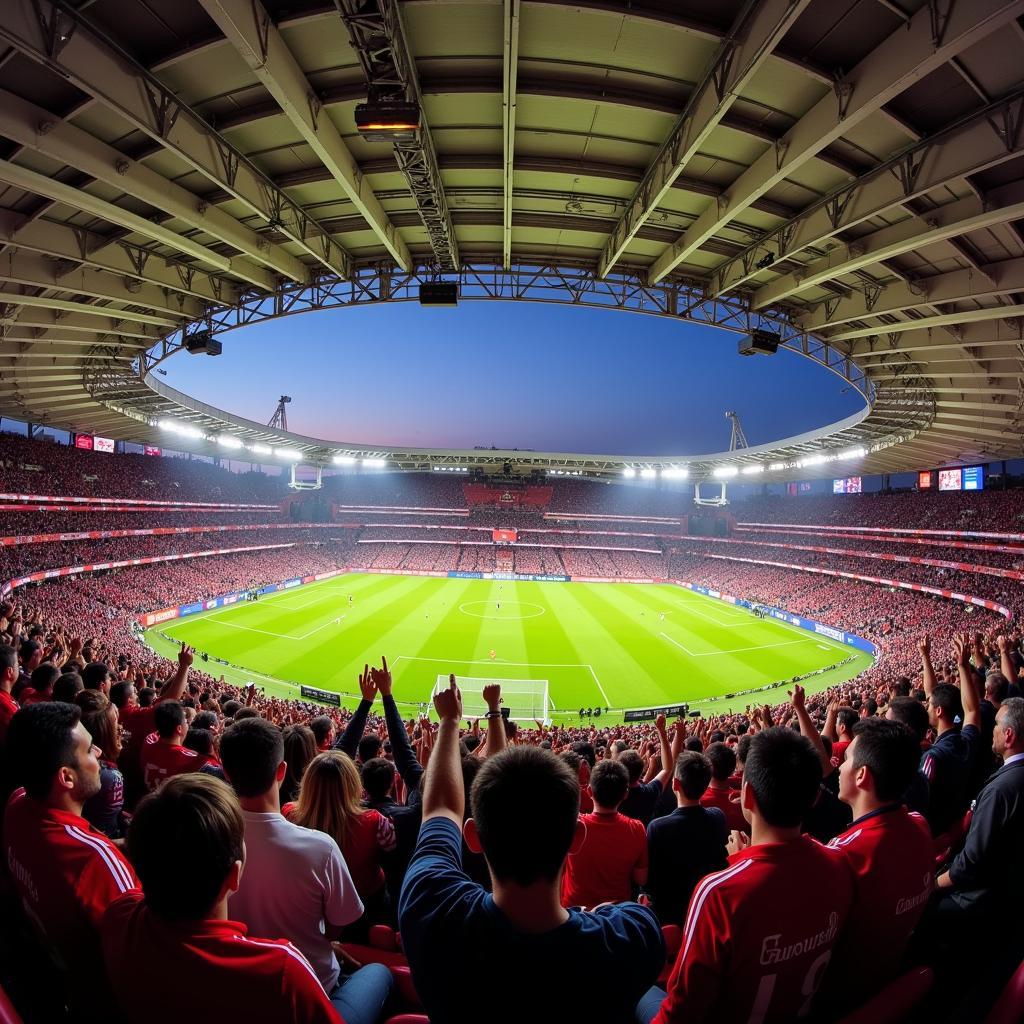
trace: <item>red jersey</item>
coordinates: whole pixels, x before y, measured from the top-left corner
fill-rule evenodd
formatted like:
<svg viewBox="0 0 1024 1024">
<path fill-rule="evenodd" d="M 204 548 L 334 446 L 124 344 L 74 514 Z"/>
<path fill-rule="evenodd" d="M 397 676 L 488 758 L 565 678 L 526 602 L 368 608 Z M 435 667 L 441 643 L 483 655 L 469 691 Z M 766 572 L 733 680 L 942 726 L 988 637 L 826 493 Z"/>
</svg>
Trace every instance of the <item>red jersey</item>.
<svg viewBox="0 0 1024 1024">
<path fill-rule="evenodd" d="M 18 789 L 8 801 L 4 822 L 5 858 L 27 914 L 34 920 L 60 961 L 79 978 L 103 977 L 96 932 L 102 915 L 113 900 L 139 886 L 134 870 L 112 841 L 78 815 L 47 807 Z"/>
<path fill-rule="evenodd" d="M 723 811 L 726 819 L 727 827 L 731 830 L 738 830 L 750 834 L 750 825 L 744 817 L 739 801 L 732 799 L 732 794 L 736 792 L 731 789 L 717 789 L 709 787 L 701 798 L 699 803 L 704 807 L 716 807 Z"/>
<path fill-rule="evenodd" d="M 205 758 L 189 749 L 179 745 L 158 741 L 144 744 L 142 754 L 142 770 L 146 791 L 152 791 L 167 778 L 175 775 L 199 770 L 205 762 Z"/>
<path fill-rule="evenodd" d="M 846 749 L 851 745 L 852 740 L 839 740 L 832 745 L 832 759 L 836 764 L 841 764 L 845 758 Z"/>
<path fill-rule="evenodd" d="M 119 710 L 119 724 L 130 734 L 130 738 L 124 743 L 119 764 L 124 772 L 139 768 L 141 755 L 147 736 L 155 732 L 155 704 L 145 708 L 136 705 L 127 705 Z"/>
<path fill-rule="evenodd" d="M 633 899 L 633 872 L 639 868 L 646 869 L 648 862 L 646 829 L 642 822 L 617 813 L 595 813 L 581 815 L 580 820 L 586 825 L 586 837 L 579 851 L 569 856 L 562 879 L 561 900 L 563 906 L 592 908 L 604 902 L 624 902 Z"/>
<path fill-rule="evenodd" d="M 934 853 L 930 830 L 924 818 L 898 804 L 866 815 L 854 822 L 844 834 L 833 839 L 829 845 L 843 854 L 855 876 L 856 899 L 828 974 L 827 989 L 843 994 L 861 992 L 865 976 L 884 984 L 899 968 L 910 936 L 925 908 L 934 886 Z"/>
<path fill-rule="evenodd" d="M 21 707 L 26 707 L 37 703 L 48 702 L 52 700 L 52 694 L 42 693 L 30 687 L 22 691 L 19 698 Z"/>
<path fill-rule="evenodd" d="M 342 852 L 357 891 L 364 901 L 378 892 L 384 885 L 385 879 L 381 864 L 381 852 L 395 850 L 396 838 L 393 824 L 390 819 L 375 810 L 365 810 L 354 823 L 350 822 L 344 843 L 340 844 Z"/>
<path fill-rule="evenodd" d="M 0 690 L 0 746 L 5 742 L 7 730 L 11 720 L 20 708 L 16 700 L 6 691 Z"/>
<path fill-rule="evenodd" d="M 155 917 L 146 906 L 141 893 L 131 893 L 111 904 L 101 924 L 102 949 L 117 1002 L 128 1020 L 162 1024 L 217 1024 L 229 1020 L 245 1021 L 249 1024 L 337 1024 L 340 1020 L 309 963 L 288 940 L 249 938 L 244 924 L 225 920 L 166 923 Z M 187 983 L 155 986 L 152 974 L 135 968 L 140 949 L 145 951 L 149 963 L 159 964 L 162 977 L 182 979 Z"/>
<path fill-rule="evenodd" d="M 769 1024 L 794 1020 L 807 1014 L 853 900 L 853 876 L 841 853 L 804 836 L 788 842 L 756 845 L 732 856 L 728 868 L 704 877 L 691 896 L 680 949 L 668 982 L 667 994 L 653 1024 L 696 1024 L 703 1021 Z"/>
</svg>

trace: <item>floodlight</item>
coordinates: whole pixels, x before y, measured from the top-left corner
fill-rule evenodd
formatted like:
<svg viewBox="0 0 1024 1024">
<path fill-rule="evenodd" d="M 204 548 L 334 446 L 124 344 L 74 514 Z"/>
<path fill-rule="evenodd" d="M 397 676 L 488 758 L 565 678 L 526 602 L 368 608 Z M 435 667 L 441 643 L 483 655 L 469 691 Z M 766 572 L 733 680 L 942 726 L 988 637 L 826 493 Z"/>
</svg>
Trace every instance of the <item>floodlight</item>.
<svg viewBox="0 0 1024 1024">
<path fill-rule="evenodd" d="M 688 478 L 688 471 L 687 467 L 680 467 L 674 466 L 662 469 L 661 473 L 662 479 L 668 479 L 683 480 Z"/>
<path fill-rule="evenodd" d="M 632 467 L 626 467 L 622 468 L 622 473 L 623 477 L 628 478 L 633 478 L 636 474 L 636 470 Z"/>
<path fill-rule="evenodd" d="M 652 479 L 657 477 L 657 470 L 653 468 L 647 467 L 640 470 L 640 477 L 644 479 Z"/>
<path fill-rule="evenodd" d="M 354 114 L 357 131 L 363 138 L 372 141 L 408 141 L 415 138 L 421 127 L 421 118 L 418 104 L 404 99 L 384 99 L 371 96 L 367 101 L 356 106 Z"/>
<path fill-rule="evenodd" d="M 854 447 L 839 453 L 836 457 L 838 459 L 857 458 L 864 457 L 867 453 L 865 447 Z"/>
<path fill-rule="evenodd" d="M 362 465 L 367 468 L 384 468 L 387 464 L 386 459 L 380 458 L 362 458 Z"/>
<path fill-rule="evenodd" d="M 779 462 L 768 465 L 768 471 L 775 472 L 783 470 L 786 468 L 786 463 Z"/>
<path fill-rule="evenodd" d="M 357 461 L 355 457 L 350 455 L 339 454 L 334 456 L 333 462 L 338 465 L 354 465 Z"/>
<path fill-rule="evenodd" d="M 746 466 L 741 469 L 741 472 L 746 475 L 758 474 L 764 472 L 765 466 L 759 463 Z"/>
<path fill-rule="evenodd" d="M 230 435 L 220 435 L 216 437 L 217 443 L 224 447 L 232 449 L 239 449 L 243 447 L 243 442 L 239 439 Z"/>
<path fill-rule="evenodd" d="M 298 461 L 303 457 L 303 453 L 294 449 L 289 449 L 279 448 L 274 450 L 274 454 L 279 457 L 291 461 Z"/>
<path fill-rule="evenodd" d="M 713 475 L 718 478 L 727 478 L 735 476 L 739 470 L 735 465 L 718 466 L 713 470 Z"/>
<path fill-rule="evenodd" d="M 827 456 L 820 454 L 808 456 L 798 462 L 798 466 L 802 468 L 821 464 L 827 461 Z"/>
<path fill-rule="evenodd" d="M 161 428 L 186 437 L 198 439 L 202 439 L 204 435 L 202 431 L 190 425 L 174 420 L 161 420 L 159 424 Z"/>
<path fill-rule="evenodd" d="M 272 448 L 268 445 L 256 443 L 256 444 L 251 445 L 250 450 L 255 454 L 272 454 Z"/>
</svg>

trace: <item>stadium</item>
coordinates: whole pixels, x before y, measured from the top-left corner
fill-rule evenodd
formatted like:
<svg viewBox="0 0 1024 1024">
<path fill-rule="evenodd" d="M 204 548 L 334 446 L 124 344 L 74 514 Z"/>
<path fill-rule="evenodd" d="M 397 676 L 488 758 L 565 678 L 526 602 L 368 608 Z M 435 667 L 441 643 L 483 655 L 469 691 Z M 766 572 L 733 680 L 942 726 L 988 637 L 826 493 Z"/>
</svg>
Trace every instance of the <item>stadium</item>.
<svg viewBox="0 0 1024 1024">
<path fill-rule="evenodd" d="M 545 1021 L 1013 1022 L 1024 1019 L 1024 946 L 1011 922 L 1024 907 L 1024 599 L 1024 2 L 1017 0 L 5 0 L 0 5 L 0 586 L 0 1023 L 193 1020 L 391 1024 Z"/>
</svg>

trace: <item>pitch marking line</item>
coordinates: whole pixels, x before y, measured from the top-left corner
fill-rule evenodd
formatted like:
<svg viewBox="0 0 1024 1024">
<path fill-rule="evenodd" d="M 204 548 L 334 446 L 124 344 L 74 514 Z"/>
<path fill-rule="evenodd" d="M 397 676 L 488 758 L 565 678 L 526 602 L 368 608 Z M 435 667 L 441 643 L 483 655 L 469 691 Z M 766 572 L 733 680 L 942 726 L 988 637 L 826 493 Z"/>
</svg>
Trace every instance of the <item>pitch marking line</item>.
<svg viewBox="0 0 1024 1024">
<path fill-rule="evenodd" d="M 812 642 L 811 638 L 742 648 L 699 653 L 693 652 L 677 641 L 663 632 L 659 635 L 692 657 L 699 657 L 716 656 L 747 652 Z"/>
<path fill-rule="evenodd" d="M 493 661 L 489 659 L 483 660 L 474 660 L 447 658 L 432 658 L 413 656 L 399 656 L 393 660 L 392 665 L 397 665 L 401 660 L 426 662 L 449 665 L 453 664 L 462 665 L 503 665 L 511 667 L 550 668 L 583 668 L 589 671 L 595 683 L 605 702 L 606 707 L 612 706 L 592 666 L 588 663 L 540 663 L 536 662 L 520 663 L 510 662 L 499 659 Z"/>
<path fill-rule="evenodd" d="M 301 641 L 306 639 L 332 624 L 337 624 L 338 619 L 344 619 L 346 615 L 333 617 L 323 624 L 300 635 L 284 634 L 224 621 L 220 625 L 241 630 L 254 632 L 282 639 Z M 167 627 L 163 632 L 168 632 L 172 629 L 194 620 L 190 617 L 185 619 L 181 619 Z"/>
</svg>

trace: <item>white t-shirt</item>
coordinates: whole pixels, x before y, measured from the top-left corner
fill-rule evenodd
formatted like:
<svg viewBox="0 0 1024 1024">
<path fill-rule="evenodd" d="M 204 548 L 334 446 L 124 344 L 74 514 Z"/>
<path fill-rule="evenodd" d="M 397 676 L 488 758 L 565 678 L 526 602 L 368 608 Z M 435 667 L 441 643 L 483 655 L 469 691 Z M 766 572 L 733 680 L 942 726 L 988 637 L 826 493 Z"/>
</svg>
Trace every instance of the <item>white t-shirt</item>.
<svg viewBox="0 0 1024 1024">
<path fill-rule="evenodd" d="M 239 890 L 229 898 L 228 912 L 231 919 L 246 924 L 251 935 L 263 938 L 287 938 L 301 951 L 312 966 L 328 994 L 337 985 L 340 969 L 326 933 L 326 927 L 338 928 L 359 919 L 364 909 L 341 852 L 334 839 L 321 832 L 295 825 L 278 813 L 260 813 L 244 811 L 246 857 Z"/>
</svg>

